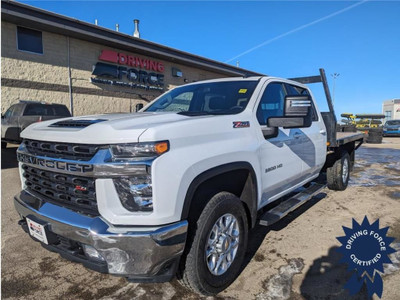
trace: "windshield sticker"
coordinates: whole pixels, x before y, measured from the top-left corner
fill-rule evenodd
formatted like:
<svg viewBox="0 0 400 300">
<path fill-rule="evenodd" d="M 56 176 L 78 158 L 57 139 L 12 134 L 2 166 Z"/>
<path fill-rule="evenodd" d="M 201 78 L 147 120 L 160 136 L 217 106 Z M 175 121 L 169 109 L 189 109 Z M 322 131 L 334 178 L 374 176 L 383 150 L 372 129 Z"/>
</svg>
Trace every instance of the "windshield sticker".
<svg viewBox="0 0 400 300">
<path fill-rule="evenodd" d="M 247 89 L 240 89 L 238 93 L 241 94 L 245 94 L 247 91 Z"/>
<path fill-rule="evenodd" d="M 245 128 L 250 127 L 250 122 L 248 121 L 234 121 L 233 124 L 233 128 Z"/>
</svg>

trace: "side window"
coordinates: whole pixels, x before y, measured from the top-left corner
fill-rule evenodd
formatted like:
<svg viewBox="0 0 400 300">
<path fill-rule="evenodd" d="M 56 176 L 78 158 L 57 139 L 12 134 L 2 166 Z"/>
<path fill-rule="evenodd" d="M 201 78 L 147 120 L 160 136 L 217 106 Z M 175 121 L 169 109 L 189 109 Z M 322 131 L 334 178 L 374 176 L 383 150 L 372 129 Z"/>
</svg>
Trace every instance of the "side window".
<svg viewBox="0 0 400 300">
<path fill-rule="evenodd" d="M 67 107 L 60 105 L 53 105 L 54 113 L 55 111 L 54 115 L 59 116 L 61 116 L 70 117 L 71 115 L 68 109 L 67 108 Z"/>
<path fill-rule="evenodd" d="M 13 116 L 14 110 L 16 106 L 17 105 L 13 105 L 5 112 L 4 117 L 4 118 L 8 118 L 12 116 Z"/>
<path fill-rule="evenodd" d="M 273 82 L 273 83 L 268 84 L 263 94 L 256 113 L 258 121 L 260 125 L 266 125 L 269 117 L 279 117 L 283 116 L 284 110 L 284 99 L 286 94 L 282 83 Z"/>
<path fill-rule="evenodd" d="M 20 50 L 39 54 L 43 54 L 43 51 L 42 32 L 40 31 L 17 26 L 17 44 L 18 50 Z"/>
<path fill-rule="evenodd" d="M 301 87 L 296 86 L 289 84 L 285 84 L 288 94 L 289 95 L 310 95 L 309 91 L 308 90 Z M 313 101 L 311 102 L 312 106 L 311 109 L 311 113 L 312 121 L 318 121 L 318 115 L 315 108 Z"/>
<path fill-rule="evenodd" d="M 24 107 L 24 105 L 22 104 L 16 104 L 14 108 L 13 115 L 14 116 L 22 116 L 23 111 Z"/>
</svg>

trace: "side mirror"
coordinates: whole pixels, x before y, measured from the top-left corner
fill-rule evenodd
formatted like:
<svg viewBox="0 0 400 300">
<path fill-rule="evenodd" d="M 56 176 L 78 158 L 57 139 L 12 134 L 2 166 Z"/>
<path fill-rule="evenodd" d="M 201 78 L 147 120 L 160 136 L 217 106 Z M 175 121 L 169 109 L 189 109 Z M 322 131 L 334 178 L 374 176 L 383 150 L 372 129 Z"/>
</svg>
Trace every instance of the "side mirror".
<svg viewBox="0 0 400 300">
<path fill-rule="evenodd" d="M 310 127 L 312 122 L 311 113 L 311 99 L 309 95 L 299 96 L 285 96 L 285 111 L 283 117 L 270 117 L 268 120 L 268 126 L 271 127 L 296 128 Z"/>
<path fill-rule="evenodd" d="M 311 112 L 311 101 L 312 101 L 309 95 L 305 95 L 303 96 L 286 96 L 285 99 L 285 117 L 307 117 Z"/>
<path fill-rule="evenodd" d="M 135 108 L 135 112 L 137 112 L 141 110 L 144 106 L 142 103 L 137 103 L 139 104 L 136 104 Z"/>
</svg>

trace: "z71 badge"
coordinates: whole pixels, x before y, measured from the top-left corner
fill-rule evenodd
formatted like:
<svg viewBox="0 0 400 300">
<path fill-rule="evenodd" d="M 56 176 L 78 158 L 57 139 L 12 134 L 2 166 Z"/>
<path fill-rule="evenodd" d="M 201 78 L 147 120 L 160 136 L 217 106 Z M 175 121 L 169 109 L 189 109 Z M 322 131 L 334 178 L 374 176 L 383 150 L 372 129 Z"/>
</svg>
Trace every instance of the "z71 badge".
<svg viewBox="0 0 400 300">
<path fill-rule="evenodd" d="M 248 121 L 234 121 L 233 124 L 233 128 L 245 128 L 250 127 L 250 122 Z"/>
</svg>

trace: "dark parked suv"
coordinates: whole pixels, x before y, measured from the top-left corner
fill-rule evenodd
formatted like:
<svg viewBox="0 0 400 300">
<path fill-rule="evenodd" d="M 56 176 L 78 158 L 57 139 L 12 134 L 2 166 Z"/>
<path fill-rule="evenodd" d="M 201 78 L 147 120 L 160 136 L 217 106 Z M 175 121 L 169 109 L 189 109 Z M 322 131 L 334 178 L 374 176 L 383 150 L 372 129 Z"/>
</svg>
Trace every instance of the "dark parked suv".
<svg viewBox="0 0 400 300">
<path fill-rule="evenodd" d="M 2 148 L 6 148 L 7 142 L 12 143 L 21 143 L 20 132 L 32 123 L 64 117 L 70 117 L 71 115 L 68 109 L 65 105 L 57 104 L 48 104 L 39 102 L 27 101 L 20 101 L 20 102 L 11 106 L 1 118 L 1 144 Z"/>
</svg>

